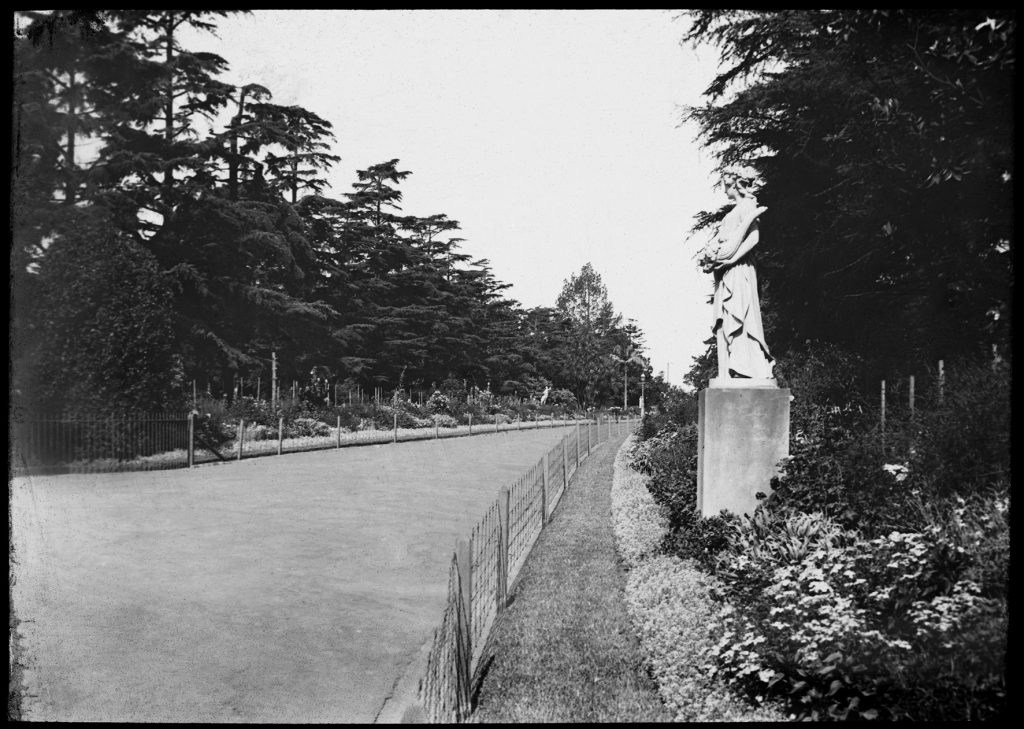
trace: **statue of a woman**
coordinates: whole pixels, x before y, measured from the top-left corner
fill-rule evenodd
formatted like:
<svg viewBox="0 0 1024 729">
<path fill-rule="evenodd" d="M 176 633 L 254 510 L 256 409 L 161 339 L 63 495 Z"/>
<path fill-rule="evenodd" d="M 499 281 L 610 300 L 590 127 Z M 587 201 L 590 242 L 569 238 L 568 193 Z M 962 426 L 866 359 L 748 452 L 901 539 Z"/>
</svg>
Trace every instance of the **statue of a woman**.
<svg viewBox="0 0 1024 729">
<path fill-rule="evenodd" d="M 757 206 L 756 198 L 747 190 L 747 181 L 734 172 L 725 176 L 725 192 L 734 205 L 721 222 L 716 237 L 706 255 L 715 279 L 713 333 L 717 335 L 718 377 L 722 379 L 732 378 L 771 379 L 774 361 L 765 342 L 757 289 L 757 282 L 751 251 L 759 240 L 758 218 L 767 208 Z"/>
</svg>

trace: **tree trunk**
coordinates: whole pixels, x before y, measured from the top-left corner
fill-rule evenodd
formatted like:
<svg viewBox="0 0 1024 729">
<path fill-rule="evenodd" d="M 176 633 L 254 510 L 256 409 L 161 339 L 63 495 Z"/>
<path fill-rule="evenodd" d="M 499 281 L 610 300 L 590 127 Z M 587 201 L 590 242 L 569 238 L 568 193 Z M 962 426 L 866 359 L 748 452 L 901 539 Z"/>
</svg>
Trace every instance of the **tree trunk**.
<svg viewBox="0 0 1024 729">
<path fill-rule="evenodd" d="M 164 134 L 168 154 L 174 139 L 174 73 L 172 66 L 174 56 L 173 52 L 174 30 L 176 25 L 174 11 L 168 11 L 165 20 L 165 61 L 168 71 L 165 105 L 164 111 L 165 119 L 165 127 Z M 173 169 L 169 166 L 164 173 L 165 203 L 170 206 L 170 194 L 174 184 Z"/>
<path fill-rule="evenodd" d="M 625 413 L 627 409 L 628 397 L 628 367 L 624 365 L 624 394 L 623 409 L 623 413 Z"/>
<path fill-rule="evenodd" d="M 65 205 L 74 205 L 77 197 L 75 166 L 77 125 L 77 98 L 78 88 L 76 71 L 72 68 L 69 72 L 69 79 L 67 103 L 67 121 L 66 128 L 67 138 L 65 154 Z"/>
</svg>

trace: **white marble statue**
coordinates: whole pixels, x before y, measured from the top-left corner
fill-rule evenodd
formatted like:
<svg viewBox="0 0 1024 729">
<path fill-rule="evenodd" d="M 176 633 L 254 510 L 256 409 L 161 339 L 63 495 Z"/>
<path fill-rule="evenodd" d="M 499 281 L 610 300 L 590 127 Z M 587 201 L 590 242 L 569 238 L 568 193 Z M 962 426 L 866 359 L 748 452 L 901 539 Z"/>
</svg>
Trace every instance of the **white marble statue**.
<svg viewBox="0 0 1024 729">
<path fill-rule="evenodd" d="M 758 206 L 756 199 L 748 188 L 749 181 L 735 171 L 725 176 L 725 192 L 734 205 L 722 221 L 714 238 L 705 252 L 703 265 L 714 273 L 715 285 L 713 304 L 714 317 L 713 330 L 717 338 L 718 376 L 719 381 L 742 378 L 763 381 L 771 379 L 774 360 L 765 342 L 757 288 L 757 281 L 751 253 L 759 239 L 758 218 L 767 208 Z"/>
</svg>

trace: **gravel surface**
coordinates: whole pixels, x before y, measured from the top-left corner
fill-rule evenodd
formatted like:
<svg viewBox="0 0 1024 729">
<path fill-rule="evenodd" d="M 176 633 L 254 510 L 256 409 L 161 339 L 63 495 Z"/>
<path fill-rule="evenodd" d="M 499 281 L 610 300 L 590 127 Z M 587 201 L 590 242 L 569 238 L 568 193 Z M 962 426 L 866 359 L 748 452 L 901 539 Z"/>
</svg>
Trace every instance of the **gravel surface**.
<svg viewBox="0 0 1024 729">
<path fill-rule="evenodd" d="M 514 481 L 569 431 L 557 428 L 294 454 L 187 470 L 17 478 L 10 485 L 12 600 L 20 634 L 14 652 L 21 666 L 21 718 L 29 720 L 211 722 L 373 722 L 398 679 L 430 636 L 443 612 L 450 555 L 457 537 L 466 534 L 495 497 L 499 488 Z"/>
</svg>

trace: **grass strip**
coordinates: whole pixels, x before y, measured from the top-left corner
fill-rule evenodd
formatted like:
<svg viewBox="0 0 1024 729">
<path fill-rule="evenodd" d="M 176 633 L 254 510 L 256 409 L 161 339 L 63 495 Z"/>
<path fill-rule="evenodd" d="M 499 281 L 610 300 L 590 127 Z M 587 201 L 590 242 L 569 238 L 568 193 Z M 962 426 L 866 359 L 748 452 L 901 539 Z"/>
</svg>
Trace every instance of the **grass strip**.
<svg viewBox="0 0 1024 729">
<path fill-rule="evenodd" d="M 646 668 L 624 604 L 625 571 L 616 552 L 609 518 L 612 464 L 622 437 L 615 437 L 582 463 L 519 576 L 511 604 L 496 626 L 482 660 L 486 666 L 472 722 L 586 722 L 671 721 Z"/>
</svg>

